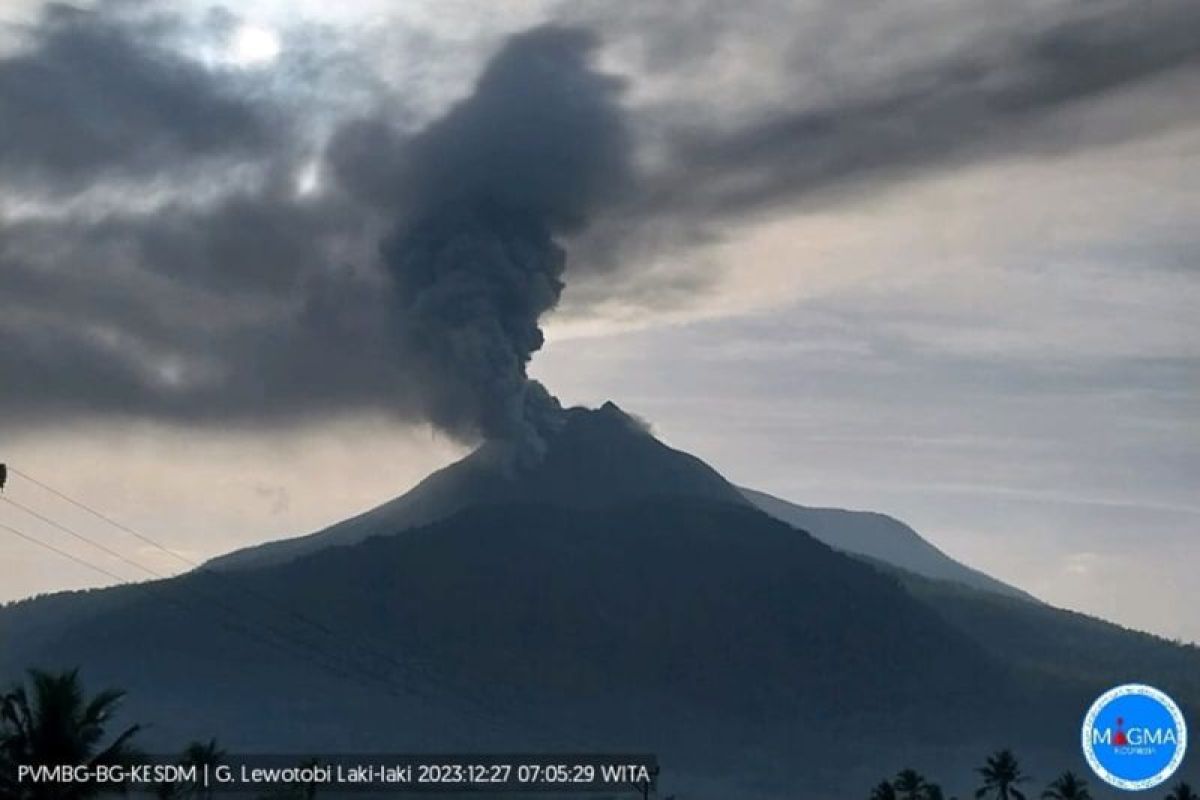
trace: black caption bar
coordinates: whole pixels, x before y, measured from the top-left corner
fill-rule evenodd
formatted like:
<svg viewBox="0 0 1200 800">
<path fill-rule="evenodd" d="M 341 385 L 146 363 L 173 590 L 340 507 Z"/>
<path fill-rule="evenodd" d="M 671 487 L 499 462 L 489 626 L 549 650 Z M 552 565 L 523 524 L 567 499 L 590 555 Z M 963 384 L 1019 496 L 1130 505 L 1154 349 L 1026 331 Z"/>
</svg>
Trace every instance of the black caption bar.
<svg viewBox="0 0 1200 800">
<path fill-rule="evenodd" d="M 198 788 L 208 792 L 270 792 L 284 788 L 313 789 L 319 791 L 388 793 L 393 792 L 636 792 L 643 795 L 654 790 L 658 769 L 655 757 L 646 755 L 578 754 L 468 754 L 283 755 L 223 756 L 217 763 L 179 763 L 167 758 L 152 758 L 136 764 L 90 765 L 16 765 L 16 783 L 24 785 L 38 784 L 84 786 L 96 789 L 162 793 L 164 787 Z"/>
</svg>

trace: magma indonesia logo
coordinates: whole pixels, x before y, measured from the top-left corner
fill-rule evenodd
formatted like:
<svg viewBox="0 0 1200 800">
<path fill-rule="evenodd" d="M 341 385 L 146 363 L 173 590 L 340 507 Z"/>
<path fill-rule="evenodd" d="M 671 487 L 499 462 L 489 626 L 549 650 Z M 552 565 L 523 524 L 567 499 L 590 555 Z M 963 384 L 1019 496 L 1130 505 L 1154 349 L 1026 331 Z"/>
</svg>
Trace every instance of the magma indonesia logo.
<svg viewBox="0 0 1200 800">
<path fill-rule="evenodd" d="M 1183 760 L 1186 750 L 1187 729 L 1182 713 L 1170 697 L 1153 687 L 1137 684 L 1126 684 L 1108 691 L 1095 701 L 1086 715 L 1082 730 L 1082 748 L 1090 767 L 1105 782 L 1120 789 L 1134 791 L 1152 788 L 1167 780 L 1176 772 Z"/>
</svg>

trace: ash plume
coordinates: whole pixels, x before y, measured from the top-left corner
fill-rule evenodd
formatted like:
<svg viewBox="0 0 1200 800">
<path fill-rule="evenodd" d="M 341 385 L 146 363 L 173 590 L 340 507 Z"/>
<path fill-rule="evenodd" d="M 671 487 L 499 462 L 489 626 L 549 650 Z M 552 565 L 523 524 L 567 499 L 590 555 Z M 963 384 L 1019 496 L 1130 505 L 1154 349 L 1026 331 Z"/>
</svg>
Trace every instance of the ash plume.
<svg viewBox="0 0 1200 800">
<path fill-rule="evenodd" d="M 381 248 L 390 286 L 402 359 L 423 387 L 424 415 L 434 424 L 462 438 L 502 443 L 510 457 L 522 461 L 536 459 L 561 413 L 559 402 L 539 383 L 527 377 L 527 365 L 544 340 L 538 320 L 559 302 L 568 260 L 558 238 L 585 225 L 593 208 L 618 190 L 627 171 L 628 142 L 618 102 L 619 82 L 590 68 L 591 35 L 575 30 L 546 26 L 514 38 L 493 58 L 471 95 L 401 146 L 391 178 L 402 192 L 397 201 L 402 220 Z"/>
<path fill-rule="evenodd" d="M 622 105 L 621 84 L 592 67 L 593 36 L 571 26 L 540 27 L 496 43 L 507 22 L 467 41 L 439 42 L 396 21 L 396 38 L 337 34 L 298 18 L 275 61 L 248 69 L 199 60 L 187 41 L 222 46 L 224 33 L 169 5 L 97 0 L 85 8 L 49 3 L 22 29 L 19 47 L 0 48 L 0 399 L 0 433 L 57 430 L 67 424 L 152 421 L 174 425 L 264 430 L 358 416 L 436 423 L 468 444 L 490 438 L 532 457 L 559 415 L 555 399 L 526 373 L 543 340 L 539 324 L 571 280 L 573 313 L 609 302 L 656 317 L 722 289 L 723 257 L 705 249 L 783 215 L 841 208 L 957 167 L 1142 145 L 1195 128 L 1196 107 L 1176 100 L 1195 83 L 1200 53 L 1197 3 L 1167 0 L 1146 8 L 1102 0 L 976 23 L 985 0 L 955 10 L 889 6 L 847 16 L 839 3 L 749 5 L 732 14 L 725 4 L 701 0 L 683 16 L 641 3 L 557 4 L 553 18 L 598 32 L 623 72 L 646 89 Z M 463 59 L 487 65 L 466 97 L 428 124 L 430 103 L 462 73 Z M 1151 261 L 1192 263 L 1190 241 L 1171 235 Z M 863 30 L 912 32 L 916 36 L 861 37 Z M 638 167 L 628 166 L 633 146 L 627 126 L 637 132 Z M 407 42 L 394 61 L 379 43 Z M 444 59 L 455 67 L 445 75 L 425 62 Z"/>
</svg>

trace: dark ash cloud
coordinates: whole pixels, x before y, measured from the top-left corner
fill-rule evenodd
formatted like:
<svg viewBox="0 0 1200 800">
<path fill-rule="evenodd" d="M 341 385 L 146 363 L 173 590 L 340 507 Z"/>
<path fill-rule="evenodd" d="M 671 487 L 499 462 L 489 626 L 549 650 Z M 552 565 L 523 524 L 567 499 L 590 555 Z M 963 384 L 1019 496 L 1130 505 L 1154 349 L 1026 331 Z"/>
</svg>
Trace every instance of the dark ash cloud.
<svg viewBox="0 0 1200 800">
<path fill-rule="evenodd" d="M 362 147 L 361 125 L 346 133 L 353 146 L 335 143 L 342 180 L 351 189 L 370 195 L 380 191 L 371 176 L 391 154 L 398 160 L 383 172 L 396 174 L 390 185 L 402 222 L 383 248 L 399 330 L 398 358 L 412 363 L 429 396 L 424 414 L 434 423 L 464 437 L 503 440 L 535 455 L 546 432 L 556 424 L 558 405 L 549 392 L 526 376 L 526 364 L 543 343 L 539 319 L 557 304 L 563 289 L 567 255 L 557 238 L 583 226 L 596 206 L 615 197 L 627 177 L 630 146 L 617 100 L 619 83 L 590 69 L 591 36 L 578 30 L 548 27 L 513 37 L 489 63 L 471 96 L 398 148 Z"/>
<path fill-rule="evenodd" d="M 775 115 L 744 128 L 716 135 L 681 130 L 674 147 L 680 173 L 699 174 L 726 188 L 710 193 L 682 178 L 690 190 L 700 189 L 701 199 L 690 192 L 671 195 L 686 202 L 710 203 L 718 214 L 762 207 L 878 172 L 903 173 L 961 163 L 961 159 L 1007 152 L 1072 149 L 1105 145 L 1144 131 L 1132 120 L 1129 127 L 1071 131 L 1069 143 L 1056 138 L 1051 130 L 1027 139 L 1022 135 L 1041 120 L 1074 104 L 1181 67 L 1200 65 L 1200 5 L 1184 1 L 1120 7 L 1108 14 L 1061 19 L 1021 41 L 985 42 L 965 53 L 893 77 L 870 96 L 848 98 L 843 102 Z M 1192 122 L 1199 116 L 1194 110 L 1182 110 Z"/>
<path fill-rule="evenodd" d="M 268 108 L 254 105 L 228 88 L 200 65 L 171 50 L 164 41 L 176 24 L 170 16 L 128 18 L 120 13 L 119 4 L 110 3 L 97 10 L 83 10 L 64 5 L 48 5 L 40 24 L 33 28 L 28 49 L 0 61 L 0 174 L 10 190 L 14 185 L 52 191 L 80 189 L 101 178 L 150 176 L 180 164 L 215 158 L 244 158 L 262 153 L 276 143 Z"/>
<path fill-rule="evenodd" d="M 341 56 L 298 55 L 304 89 L 286 98 L 184 57 L 173 43 L 180 23 L 167 14 L 132 13 L 141 3 L 106 0 L 90 12 L 52 6 L 21 52 L 0 61 L 0 172 L 6 190 L 70 201 L 91 190 L 117 187 L 127 205 L 0 219 L 0 422 L 43 425 L 97 415 L 261 426 L 338 413 L 377 412 L 433 422 L 463 439 L 496 438 L 536 445 L 554 421 L 557 401 L 525 373 L 542 342 L 541 319 L 556 306 L 568 279 L 585 303 L 612 299 L 651 309 L 688 303 L 710 288 L 694 269 L 678 269 L 659 282 L 644 263 L 687 257 L 752 218 L 885 188 L 913 175 L 1000 156 L 1100 146 L 1158 130 L 1165 118 L 1196 123 L 1195 104 L 1179 103 L 1162 117 L 1089 128 L 1051 124 L 1086 100 L 1196 66 L 1200 53 L 1200 6 L 1178 0 L 1135 6 L 1108 2 L 1057 5 L 1013 35 L 965 39 L 955 53 L 911 59 L 880 77 L 816 101 L 784 87 L 769 103 L 726 120 L 718 93 L 709 96 L 703 58 L 753 47 L 755 35 L 772 34 L 758 51 L 781 87 L 797 67 L 796 8 L 790 3 L 740 6 L 743 42 L 731 49 L 722 43 L 728 4 L 700 2 L 683 22 L 648 6 L 601 5 L 568 12 L 617 46 L 639 37 L 648 42 L 643 78 L 674 74 L 697 90 L 661 105 L 625 106 L 618 82 L 592 68 L 596 39 L 579 27 L 544 26 L 501 42 L 467 97 L 418 128 L 372 76 L 354 90 L 378 93 L 378 113 L 354 120 L 325 88 L 361 70 Z M 653 140 L 658 156 L 651 167 L 633 170 L 637 133 Z M 297 192 L 296 174 L 315 157 L 321 178 L 319 191 Z M 172 198 L 137 211 L 141 191 L 167 184 Z M 252 180 L 227 184 L 225 167 L 247 168 Z M 316 34 L 303 47 L 329 46 Z"/>
<path fill-rule="evenodd" d="M 7 386 L 0 400 L 9 420 L 97 414 L 148 416 L 195 422 L 281 422 L 328 413 L 369 410 L 430 421 L 464 440 L 496 439 L 515 444 L 517 456 L 535 453 L 559 406 L 547 391 L 526 377 L 526 365 L 543 340 L 538 321 L 561 295 L 566 257 L 560 238 L 582 228 L 593 208 L 621 189 L 628 171 L 629 144 L 618 104 L 619 82 L 591 69 L 592 37 L 581 31 L 547 26 L 512 38 L 492 59 L 470 95 L 420 131 L 405 135 L 382 120 L 349 122 L 329 146 L 334 184 L 312 199 L 297 194 L 283 159 L 257 188 L 233 191 L 208 204 L 171 203 L 148 212 L 7 223 L 0 261 L 12 293 L 0 299 L 0 372 Z M 360 147 L 364 129 L 381 133 L 370 147 Z M 382 188 L 371 183 L 377 173 L 389 176 Z"/>
<path fill-rule="evenodd" d="M 655 126 L 665 163 L 645 176 L 629 204 L 616 210 L 580 243 L 590 258 L 615 264 L 636 259 L 646 251 L 708 243 L 751 215 L 783 213 L 886 189 L 914 176 L 998 157 L 1054 154 L 1107 146 L 1162 131 L 1165 125 L 1200 125 L 1200 106 L 1178 101 L 1151 118 L 1139 115 L 1091 126 L 1070 118 L 1081 104 L 1158 77 L 1200 68 L 1200 5 L 1184 0 L 1148 4 L 1104 3 L 1049 6 L 1042 17 L 1001 37 L 966 39 L 949 55 L 920 59 L 849 93 L 813 103 L 801 98 L 778 97 L 762 114 L 742 123 L 714 125 L 710 109 L 668 106 Z M 651 11 L 639 15 L 641 31 L 610 22 L 617 32 L 644 39 L 641 50 L 658 71 L 704 74 L 704 55 L 743 48 L 755 31 L 789 30 L 789 14 L 774 4 L 750 5 L 733 16 L 741 27 L 721 34 L 726 8 L 701 2 L 685 27 Z M 818 38 L 786 44 L 783 69 L 797 69 L 795 51 L 829 45 Z"/>
</svg>

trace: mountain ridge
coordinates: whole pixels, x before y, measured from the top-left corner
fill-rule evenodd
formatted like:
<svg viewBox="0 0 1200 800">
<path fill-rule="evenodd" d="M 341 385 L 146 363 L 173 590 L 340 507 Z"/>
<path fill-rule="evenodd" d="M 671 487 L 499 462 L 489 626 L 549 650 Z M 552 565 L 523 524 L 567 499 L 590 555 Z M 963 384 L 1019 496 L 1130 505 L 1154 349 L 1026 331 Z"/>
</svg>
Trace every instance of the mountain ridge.
<svg viewBox="0 0 1200 800">
<path fill-rule="evenodd" d="M 932 579 L 949 581 L 1035 603 L 1041 602 L 1031 594 L 953 559 L 923 537 L 903 521 L 879 512 L 826 507 L 803 506 L 754 489 L 740 486 L 740 491 L 755 506 L 772 516 L 807 532 L 819 540 L 846 553 L 871 559 Z"/>
<path fill-rule="evenodd" d="M 485 445 L 460 460 L 429 475 L 410 490 L 367 511 L 313 533 L 248 547 L 211 559 L 204 566 L 222 571 L 279 563 L 330 546 L 353 543 L 378 535 L 394 534 L 443 519 L 473 505 L 534 501 L 580 508 L 595 508 L 647 497 L 688 497 L 700 500 L 751 505 L 844 552 L 876 559 L 927 577 L 951 580 L 1037 603 L 1031 595 L 951 559 L 902 522 L 884 514 L 802 506 L 729 482 L 716 470 L 691 454 L 670 447 L 655 437 L 645 425 L 610 401 L 595 409 L 566 409 L 562 428 L 550 438 L 546 459 L 531 469 L 508 469 L 493 445 Z"/>
<path fill-rule="evenodd" d="M 1171 691 L 1189 714 L 1200 705 L 1188 675 L 1198 655 L 1101 624 L 1095 641 L 1081 636 L 1080 621 L 1058 613 L 1039 634 L 1044 607 L 963 586 L 913 577 L 849 556 L 748 505 L 659 498 L 588 510 L 532 502 L 475 506 L 401 536 L 379 535 L 275 564 L 227 572 L 195 571 L 169 580 L 34 600 L 0 613 L 0 675 L 15 679 L 22 667 L 83 668 L 90 682 L 128 689 L 130 717 L 147 723 L 162 748 L 212 734 L 235 750 L 351 752 L 420 750 L 430 745 L 461 751 L 658 752 L 674 789 L 702 799 L 853 795 L 907 763 L 960 785 L 985 753 L 1014 742 L 1031 771 L 1083 767 L 1074 741 L 1082 708 L 1130 671 Z M 229 624 L 262 625 L 318 646 L 339 669 L 365 664 L 395 685 L 390 693 L 369 682 L 332 677 L 303 653 L 282 652 L 228 630 Z M 292 617 L 311 618 L 372 650 L 328 642 Z M 238 603 L 234 620 L 216 599 L 244 596 L 272 599 Z M 20 630 L 39 629 L 40 641 L 25 641 Z M 1097 646 L 1114 657 L 1092 664 Z M 39 612 L 60 605 L 57 622 Z"/>
<path fill-rule="evenodd" d="M 148 722 L 161 749 L 214 735 L 233 750 L 400 752 L 437 748 L 467 752 L 655 752 L 670 776 L 670 790 L 699 798 L 852 797 L 909 763 L 954 785 L 967 785 L 982 755 L 1015 743 L 1030 770 L 1086 769 L 1075 741 L 1081 712 L 1100 691 L 1135 676 L 1173 693 L 1188 713 L 1200 706 L 1200 654 L 995 591 L 923 577 L 831 544 L 763 511 L 703 461 L 665 446 L 612 404 L 595 411 L 572 410 L 538 472 L 504 473 L 486 449 L 432 476 L 411 493 L 263 559 L 222 570 L 205 567 L 167 580 L 40 598 L 0 609 L 0 677 L 17 678 L 24 667 L 81 668 L 90 682 L 127 689 L 133 718 Z M 435 518 L 415 525 L 416 511 Z"/>
<path fill-rule="evenodd" d="M 888 741 L 904 733 L 932 752 L 969 735 L 973 716 L 997 715 L 1002 707 L 972 689 L 982 679 L 1016 708 L 1023 707 L 1020 684 L 1001 661 L 916 602 L 892 579 L 747 505 L 660 498 L 588 510 L 533 503 L 476 506 L 399 536 L 380 535 L 274 564 L 221 573 L 195 572 L 144 587 L 119 587 L 57 602 L 78 607 L 57 626 L 43 619 L 41 641 L 0 652 L 0 672 L 8 678 L 30 663 L 54 669 L 83 665 L 89 680 L 129 690 L 128 712 L 174 743 L 213 734 L 234 749 L 409 750 L 430 742 L 463 751 L 590 750 L 659 753 L 681 785 L 705 775 L 708 761 L 724 758 L 746 798 L 751 769 L 739 748 L 753 742 L 750 753 L 774 753 L 773 784 L 788 780 L 781 760 L 791 745 L 814 749 L 834 760 L 818 728 L 891 752 Z M 379 656 L 338 649 L 326 657 L 342 666 L 367 662 L 396 681 L 397 697 L 360 682 L 332 679 L 301 654 L 281 654 L 226 629 L 229 614 L 215 600 L 249 594 L 368 642 Z M 264 625 L 297 640 L 321 638 L 264 605 L 248 601 L 237 605 L 237 625 Z M 933 695 L 960 709 L 951 720 L 919 713 Z M 9 640 L 21 614 L 0 609 L 0 637 Z M 24 610 L 26 629 L 37 615 L 36 601 Z M 201 702 L 192 691 L 199 679 L 205 687 Z"/>
<path fill-rule="evenodd" d="M 380 533 L 394 533 L 439 520 L 472 505 L 535 501 L 586 509 L 647 497 L 688 497 L 725 502 L 736 505 L 749 504 L 740 491 L 701 459 L 663 444 L 634 418 L 609 401 L 597 409 L 572 408 L 565 411 L 562 429 L 553 435 L 546 457 L 533 468 L 509 469 L 487 443 L 462 459 L 431 474 L 407 492 L 368 511 L 314 533 L 245 548 L 210 560 L 205 566 L 216 569 L 233 569 L 277 563 L 330 545 L 352 543 Z"/>
</svg>

